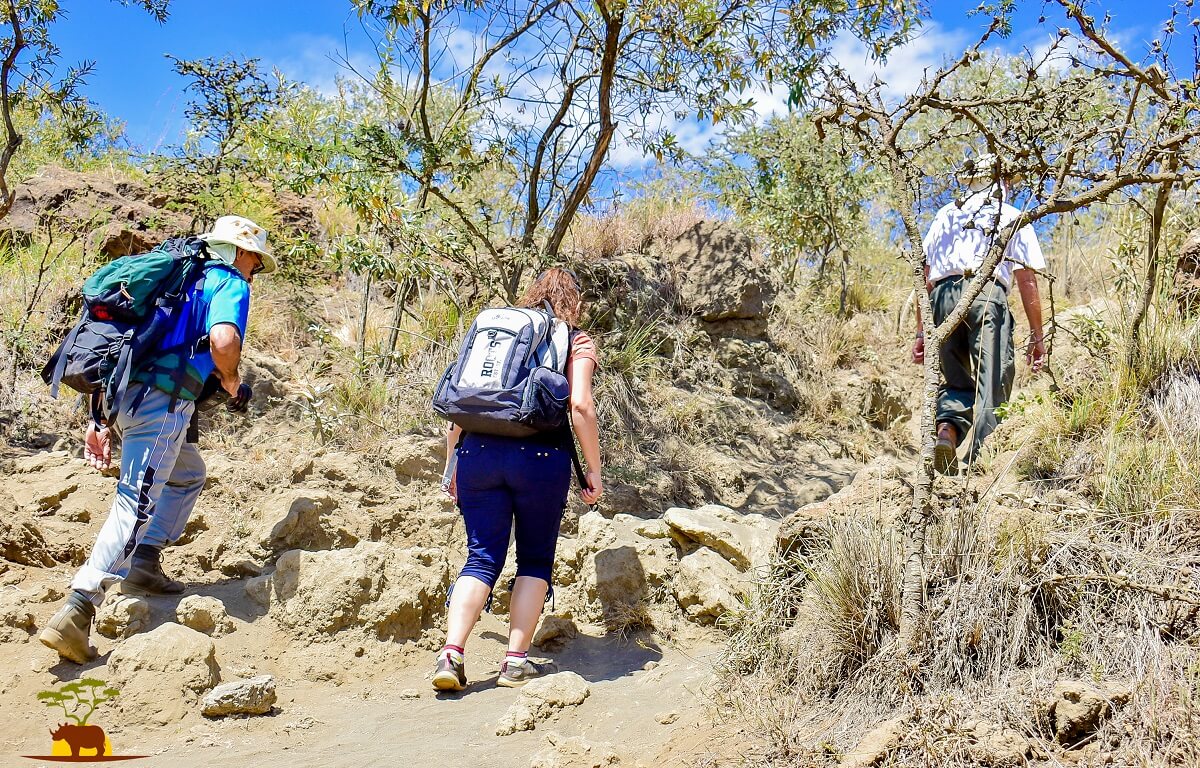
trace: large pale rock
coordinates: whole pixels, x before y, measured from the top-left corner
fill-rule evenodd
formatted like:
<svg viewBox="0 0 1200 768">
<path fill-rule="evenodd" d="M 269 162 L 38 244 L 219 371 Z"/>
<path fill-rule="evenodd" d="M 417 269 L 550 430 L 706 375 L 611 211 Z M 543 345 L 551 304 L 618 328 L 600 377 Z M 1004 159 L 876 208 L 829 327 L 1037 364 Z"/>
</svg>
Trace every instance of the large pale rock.
<svg viewBox="0 0 1200 768">
<path fill-rule="evenodd" d="M 136 703 L 138 716 L 164 725 L 181 719 L 204 693 L 221 680 L 213 641 L 205 635 L 175 623 L 166 623 L 149 632 L 136 635 L 120 643 L 111 653 L 107 666 L 110 682 L 122 692 L 121 701 L 124 708 Z"/>
<path fill-rule="evenodd" d="M 150 607 L 146 600 L 136 597 L 115 592 L 108 597 L 96 614 L 95 621 L 96 631 L 103 636 L 116 639 L 128 638 L 147 628 L 150 623 Z"/>
<path fill-rule="evenodd" d="M 569 706 L 579 706 L 590 694 L 590 685 L 578 674 L 571 672 L 560 672 L 530 681 L 521 689 L 516 700 L 501 718 L 496 731 L 497 735 L 504 736 L 520 731 L 533 730 L 537 723 L 554 716 L 560 710 Z"/>
<path fill-rule="evenodd" d="M 214 688 L 205 695 L 202 704 L 202 715 L 209 717 L 219 717 L 237 714 L 256 715 L 270 713 L 277 699 L 275 681 L 271 675 L 263 675 L 251 679 L 234 681 L 222 684 Z"/>
<path fill-rule="evenodd" d="M 780 525 L 778 521 L 771 520 L 760 515 L 738 515 L 730 509 L 714 505 L 709 505 L 699 509 L 671 508 L 664 514 L 663 519 L 675 533 L 687 539 L 716 551 L 742 570 L 767 564 L 774 549 Z"/>
<path fill-rule="evenodd" d="M 190 595 L 181 600 L 176 607 L 176 618 L 180 624 L 213 637 L 219 637 L 233 631 L 234 623 L 227 613 L 225 606 L 219 599 L 210 596 Z"/>
<path fill-rule="evenodd" d="M 441 549 L 397 549 L 383 542 L 363 542 L 350 549 L 310 552 L 295 550 L 282 554 L 272 576 L 247 587 L 248 593 L 261 604 L 269 605 L 270 615 L 283 627 L 302 637 L 324 638 L 346 629 L 365 630 L 380 640 L 413 639 L 439 619 L 444 609 L 444 596 L 450 580 L 449 567 Z"/>
<path fill-rule="evenodd" d="M 704 321 L 758 318 L 762 316 L 771 297 L 770 283 L 766 273 L 753 259 L 750 238 L 724 222 L 703 221 L 696 224 L 677 237 L 661 254 L 678 281 L 678 289 L 684 304 Z"/>
<path fill-rule="evenodd" d="M 353 530 L 354 526 L 338 511 L 339 503 L 337 498 L 330 493 L 300 489 L 286 489 L 270 497 L 262 507 L 262 520 L 258 529 L 258 542 L 264 549 L 280 552 L 292 549 L 320 550 L 353 547 L 360 539 L 360 533 Z"/>
<path fill-rule="evenodd" d="M 672 586 L 674 596 L 689 618 L 700 623 L 713 623 L 723 614 L 736 611 L 742 604 L 737 595 L 746 590 L 745 576 L 724 558 L 711 549 L 702 548 L 685 556 L 680 560 L 678 574 Z"/>
<path fill-rule="evenodd" d="M 648 539 L 638 534 L 635 530 L 640 521 L 625 514 L 609 521 L 595 511 L 580 516 L 577 544 L 564 547 L 564 556 L 561 560 L 564 579 L 555 583 L 566 585 L 578 583 L 581 595 L 586 603 L 585 612 L 590 619 L 602 620 L 626 607 L 636 605 L 648 599 L 653 588 L 671 581 L 676 567 L 673 547 L 667 539 Z"/>
<path fill-rule="evenodd" d="M 1055 685 L 1053 696 L 1044 712 L 1057 740 L 1068 747 L 1075 745 L 1098 729 L 1104 720 L 1112 714 L 1115 708 L 1128 702 L 1130 695 L 1128 688 L 1118 684 L 1093 685 L 1079 681 L 1061 681 Z"/>
<path fill-rule="evenodd" d="M 603 742 L 592 742 L 580 736 L 567 737 L 553 731 L 547 737 L 548 746 L 533 757 L 530 768 L 603 768 L 620 765 L 622 761 L 611 744 Z"/>
</svg>

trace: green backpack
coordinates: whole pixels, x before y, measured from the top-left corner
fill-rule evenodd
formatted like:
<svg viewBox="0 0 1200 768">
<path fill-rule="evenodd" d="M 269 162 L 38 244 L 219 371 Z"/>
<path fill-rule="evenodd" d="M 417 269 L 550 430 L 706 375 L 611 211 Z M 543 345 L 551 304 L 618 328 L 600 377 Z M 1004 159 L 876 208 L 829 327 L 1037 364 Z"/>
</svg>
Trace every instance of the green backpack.
<svg viewBox="0 0 1200 768">
<path fill-rule="evenodd" d="M 159 346 L 176 321 L 187 290 L 202 280 L 207 253 L 204 243 L 196 238 L 180 238 L 168 241 L 157 249 L 145 254 L 122 257 L 102 267 L 85 282 L 82 291 L 84 306 L 83 315 L 42 370 L 42 377 L 51 388 L 51 396 L 57 398 L 60 384 L 64 383 L 82 394 L 92 395 L 93 419 L 107 419 L 127 391 L 131 376 L 149 355 L 163 353 Z"/>
</svg>

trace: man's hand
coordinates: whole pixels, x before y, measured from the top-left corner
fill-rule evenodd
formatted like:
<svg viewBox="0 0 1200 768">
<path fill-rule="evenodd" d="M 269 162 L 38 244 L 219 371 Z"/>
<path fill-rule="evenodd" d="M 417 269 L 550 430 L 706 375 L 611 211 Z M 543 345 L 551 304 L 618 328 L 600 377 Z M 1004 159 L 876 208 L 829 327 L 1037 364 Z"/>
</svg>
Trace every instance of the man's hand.
<svg viewBox="0 0 1200 768">
<path fill-rule="evenodd" d="M 230 412 L 245 412 L 253 395 L 252 388 L 247 384 L 243 383 L 239 383 L 235 391 L 231 392 L 231 397 L 226 406 Z"/>
<path fill-rule="evenodd" d="M 455 472 L 451 478 L 448 485 L 442 486 L 442 490 L 450 499 L 453 503 L 457 503 L 458 499 L 457 484 L 457 473 Z"/>
<path fill-rule="evenodd" d="M 1034 373 L 1040 372 L 1046 363 L 1047 353 L 1043 337 L 1039 334 L 1033 336 L 1031 343 L 1027 346 L 1026 353 L 1026 360 Z"/>
<path fill-rule="evenodd" d="M 109 429 L 105 427 L 98 427 L 93 423 L 89 423 L 85 437 L 84 454 L 85 460 L 96 469 L 102 471 L 108 469 L 111 464 L 111 442 Z"/>
<path fill-rule="evenodd" d="M 603 487 L 600 473 L 597 471 L 588 471 L 585 476 L 588 487 L 581 489 L 581 498 L 590 506 L 596 504 L 603 494 Z"/>
<path fill-rule="evenodd" d="M 911 352 L 911 358 L 913 363 L 918 364 L 923 364 L 925 357 L 925 340 L 923 335 L 921 335 L 916 337 Z"/>
</svg>

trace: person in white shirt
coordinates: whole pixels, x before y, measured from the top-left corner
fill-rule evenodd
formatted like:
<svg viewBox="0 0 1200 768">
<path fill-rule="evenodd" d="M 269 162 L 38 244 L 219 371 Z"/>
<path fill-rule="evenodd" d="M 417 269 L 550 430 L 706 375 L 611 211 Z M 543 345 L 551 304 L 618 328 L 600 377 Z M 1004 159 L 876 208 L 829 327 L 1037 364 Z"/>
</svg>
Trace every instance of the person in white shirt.
<svg viewBox="0 0 1200 768">
<path fill-rule="evenodd" d="M 1010 398 L 1015 372 L 1013 333 L 1014 322 L 1007 298 L 1014 278 L 1030 325 L 1030 338 L 1025 357 L 1035 373 L 1042 368 L 1046 360 L 1040 299 L 1035 270 L 1045 270 L 1045 260 L 1032 226 L 1026 225 L 1013 234 L 1005 249 L 1003 257 L 961 323 L 944 343 L 940 360 L 943 379 L 938 396 L 935 465 L 939 472 L 954 474 L 957 470 L 959 444 L 973 425 L 974 433 L 966 458 L 973 461 L 985 439 L 999 424 L 995 409 Z M 997 159 L 989 154 L 967 162 L 959 179 L 971 189 L 971 195 L 940 208 L 924 240 L 926 286 L 930 294 L 934 324 L 940 324 L 952 311 L 981 264 L 997 234 L 1004 233 L 1021 214 L 1009 203 L 1011 177 L 997 181 Z M 915 363 L 923 363 L 925 350 L 922 318 L 918 309 L 916 339 L 911 353 Z"/>
</svg>

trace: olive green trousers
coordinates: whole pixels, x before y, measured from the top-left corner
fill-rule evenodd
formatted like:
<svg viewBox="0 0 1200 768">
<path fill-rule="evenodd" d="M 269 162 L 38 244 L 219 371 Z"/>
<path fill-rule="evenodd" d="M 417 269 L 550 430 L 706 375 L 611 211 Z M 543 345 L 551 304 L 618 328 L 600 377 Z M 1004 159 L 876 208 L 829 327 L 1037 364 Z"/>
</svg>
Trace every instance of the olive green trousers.
<svg viewBox="0 0 1200 768">
<path fill-rule="evenodd" d="M 1014 320 L 1008 304 L 1008 290 L 996 280 L 990 280 L 972 303 L 963 321 L 948 338 L 941 349 L 940 365 L 943 376 L 937 407 L 937 423 L 951 423 L 956 428 L 960 442 L 973 425 L 974 433 L 966 458 L 973 459 L 984 441 L 999 424 L 995 409 L 1010 399 L 1015 373 L 1013 332 Z M 950 277 L 936 283 L 930 295 L 935 324 L 941 324 L 957 304 L 967 283 L 962 277 Z"/>
</svg>

